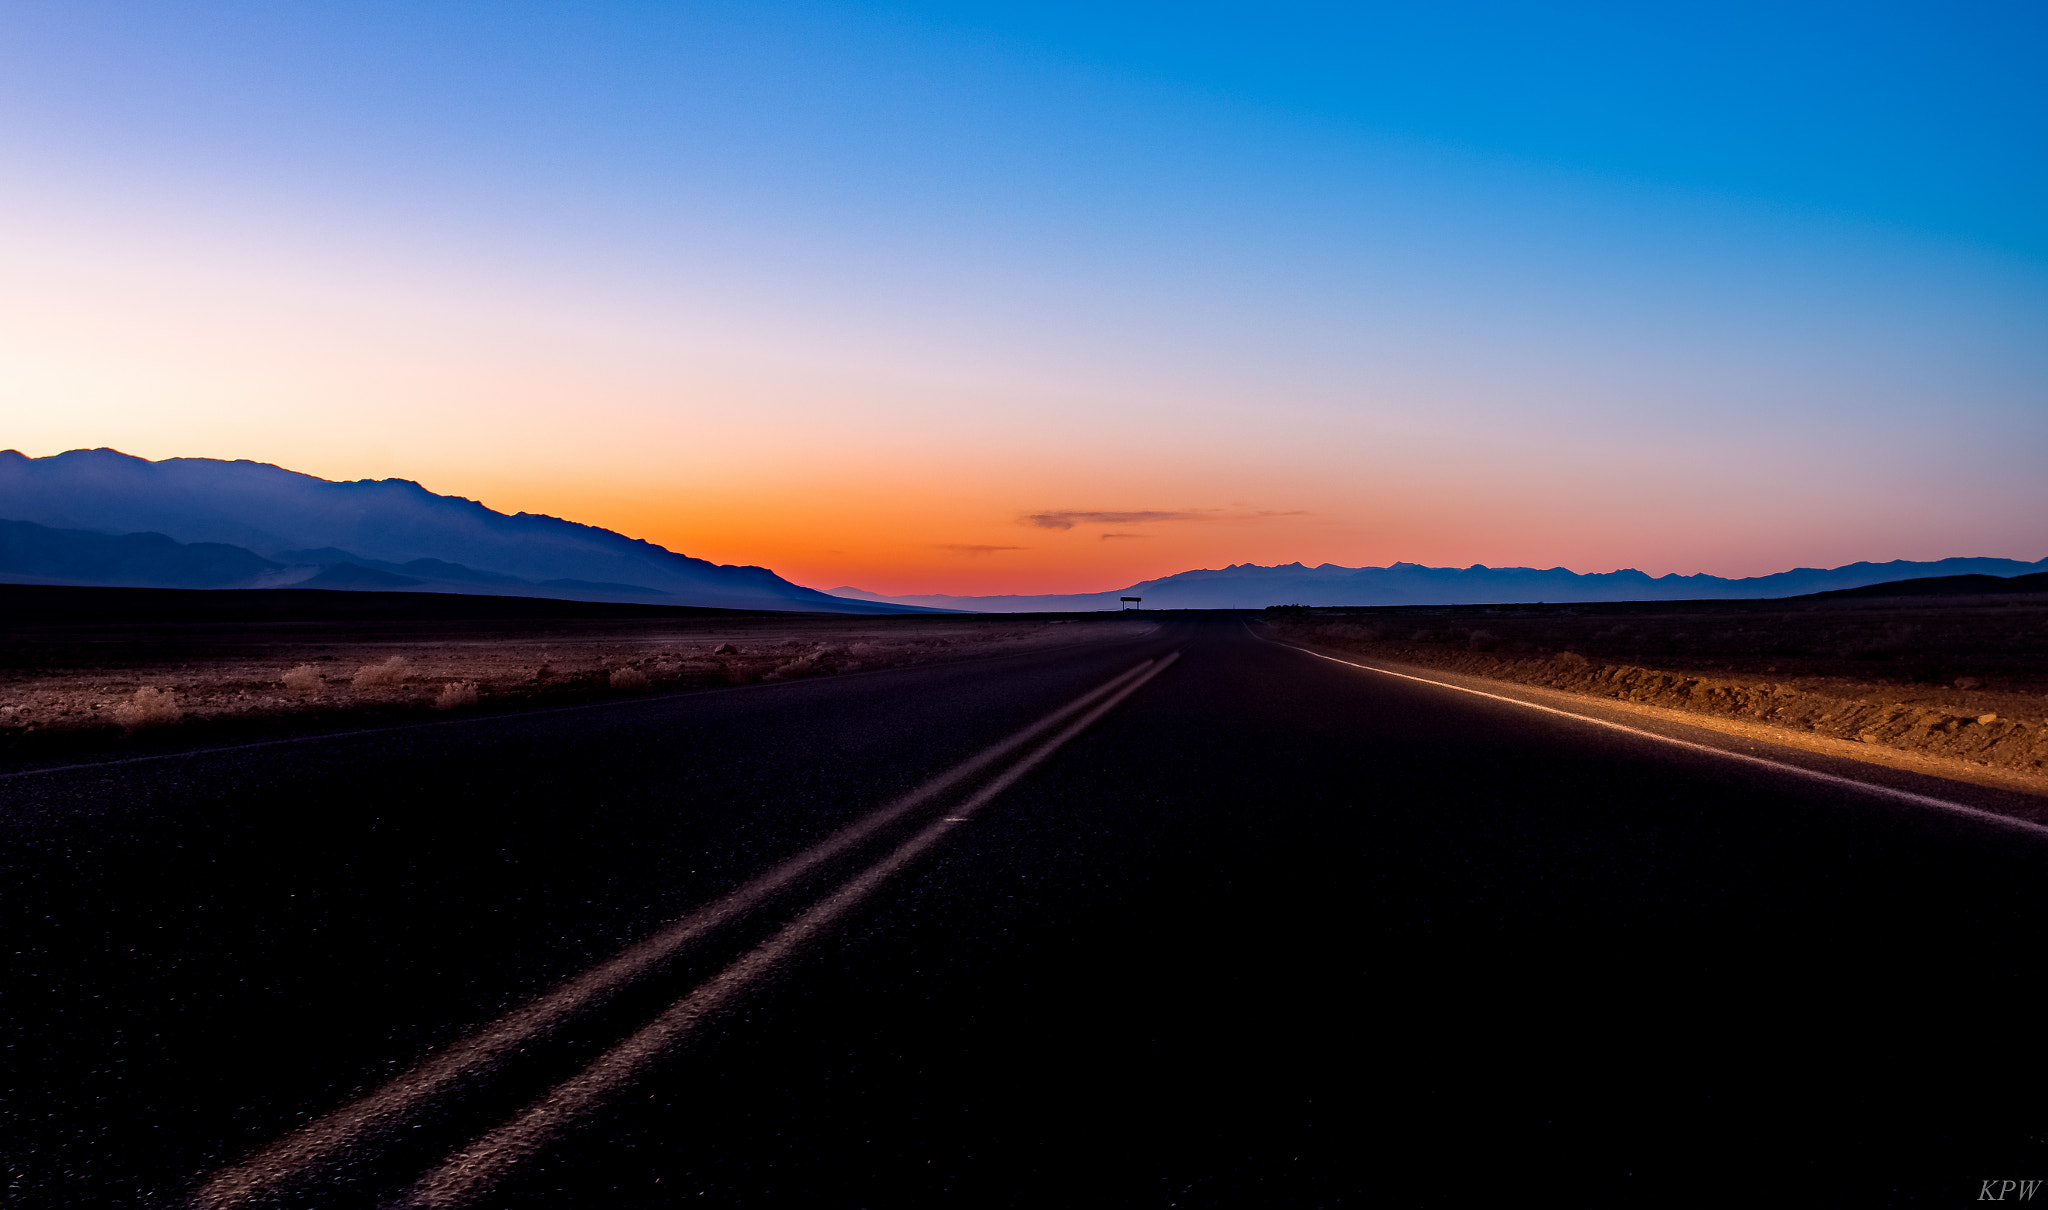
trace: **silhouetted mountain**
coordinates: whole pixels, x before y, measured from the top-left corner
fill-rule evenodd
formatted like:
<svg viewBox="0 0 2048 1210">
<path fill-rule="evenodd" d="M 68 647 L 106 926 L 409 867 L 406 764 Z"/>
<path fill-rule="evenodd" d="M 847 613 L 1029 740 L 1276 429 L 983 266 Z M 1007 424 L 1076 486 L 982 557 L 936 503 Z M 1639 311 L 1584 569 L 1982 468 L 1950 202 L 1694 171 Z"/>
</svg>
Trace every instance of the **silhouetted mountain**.
<svg viewBox="0 0 2048 1210">
<path fill-rule="evenodd" d="M 1855 588 L 1808 594 L 1813 599 L 2032 594 L 2048 592 L 2048 571 L 2010 577 L 1977 574 L 1892 581 Z"/>
<path fill-rule="evenodd" d="M 344 563 L 431 580 L 530 587 L 532 583 L 513 576 L 482 572 L 457 564 L 430 558 L 415 559 L 402 564 L 393 564 L 367 558 L 337 548 L 329 547 L 312 550 L 277 551 L 275 558 L 285 563 L 329 566 Z"/>
<path fill-rule="evenodd" d="M 788 582 L 765 568 L 714 564 L 603 529 L 538 514 L 502 514 L 469 499 L 437 495 L 408 480 L 332 482 L 267 464 L 206 459 L 150 461 L 103 448 L 31 459 L 14 450 L 0 451 L 0 517 L 98 538 L 152 537 L 193 550 L 218 546 L 254 560 L 237 580 L 228 561 L 203 572 L 206 554 L 158 554 L 163 570 L 146 572 L 142 545 L 119 557 L 74 537 L 21 539 L 41 551 L 29 561 L 78 571 L 0 571 L 0 575 L 79 583 L 223 587 L 327 577 L 332 587 L 414 587 L 438 591 L 536 595 L 751 609 L 901 613 L 902 608 L 842 599 Z"/>
<path fill-rule="evenodd" d="M 1350 568 L 1327 564 L 1311 568 L 1299 563 L 1270 567 L 1248 564 L 1179 573 L 1104 592 L 1083 594 L 976 596 L 912 595 L 889 597 L 846 586 L 833 590 L 837 596 L 981 612 L 1048 612 L 1117 609 L 1123 596 L 1142 596 L 1144 608 L 1259 608 L 1280 603 L 1324 606 L 1777 598 L 1896 581 L 1967 574 L 2006 577 L 2039 571 L 2048 564 L 1993 558 L 1954 558 L 1931 562 L 1858 563 L 1832 569 L 1805 568 L 1756 577 L 1732 579 L 1703 574 L 1652 577 L 1633 569 L 1583 575 L 1564 568 L 1435 568 L 1400 562 L 1387 567 Z"/>
<path fill-rule="evenodd" d="M 0 576 L 15 582 L 79 584 L 114 586 L 206 588 L 234 586 L 265 586 L 303 577 L 285 566 L 235 546 L 217 543 L 182 544 L 161 533 L 134 533 L 115 535 L 51 528 L 27 522 L 0 520 Z"/>
</svg>

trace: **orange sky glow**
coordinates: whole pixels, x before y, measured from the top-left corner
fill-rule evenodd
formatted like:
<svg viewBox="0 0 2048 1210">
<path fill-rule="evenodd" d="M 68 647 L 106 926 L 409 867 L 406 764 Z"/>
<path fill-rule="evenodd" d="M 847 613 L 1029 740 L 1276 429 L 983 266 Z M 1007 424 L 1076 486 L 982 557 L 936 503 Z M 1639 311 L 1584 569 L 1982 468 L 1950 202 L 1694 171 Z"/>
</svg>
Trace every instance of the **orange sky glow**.
<svg viewBox="0 0 2048 1210">
<path fill-rule="evenodd" d="M 720 562 L 764 565 L 801 584 L 899 594 L 1100 591 L 1191 568 L 1247 563 L 1492 565 L 1746 575 L 1867 560 L 2048 556 L 2048 270 L 2018 244 L 1786 199 L 1759 184 L 1713 188 L 1310 118 L 1215 91 L 1187 91 L 884 22 L 856 54 L 826 35 L 775 89 L 810 88 L 814 63 L 839 63 L 857 95 L 873 63 L 896 62 L 875 110 L 772 92 L 743 114 L 706 80 L 663 63 L 640 84 L 673 105 L 630 154 L 604 142 L 630 105 L 528 126 L 504 125 L 541 76 L 479 81 L 497 107 L 442 111 L 436 67 L 381 101 L 337 74 L 333 93 L 275 94 L 306 126 L 229 95 L 204 116 L 152 127 L 157 105 L 199 103 L 224 69 L 193 72 L 181 92 L 53 71 L 36 85 L 24 60 L 4 88 L 43 88 L 39 124 L 0 127 L 0 443 L 37 456 L 102 445 L 145 457 L 249 458 L 333 479 L 402 477 L 506 511 L 551 512 Z M 732 46 L 770 55 L 735 9 Z M 523 134 L 493 144 L 456 120 Z M 1030 104 L 983 95 L 1002 79 Z"/>
</svg>

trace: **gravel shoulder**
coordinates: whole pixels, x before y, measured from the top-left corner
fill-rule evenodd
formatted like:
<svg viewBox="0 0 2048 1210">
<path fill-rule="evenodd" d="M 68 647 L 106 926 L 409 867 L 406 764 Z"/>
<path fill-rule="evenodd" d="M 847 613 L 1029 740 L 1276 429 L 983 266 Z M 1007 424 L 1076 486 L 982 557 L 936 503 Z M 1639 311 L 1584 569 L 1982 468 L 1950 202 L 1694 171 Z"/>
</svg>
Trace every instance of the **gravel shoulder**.
<svg viewBox="0 0 2048 1210">
<path fill-rule="evenodd" d="M 1725 602 L 1584 606 L 1473 606 L 1426 608 L 1272 610 L 1265 625 L 1272 637 L 1421 674 L 1433 671 L 1536 689 L 1815 752 L 2031 794 L 2048 794 L 2048 606 L 2036 598 L 1919 599 L 1848 602 Z"/>
</svg>

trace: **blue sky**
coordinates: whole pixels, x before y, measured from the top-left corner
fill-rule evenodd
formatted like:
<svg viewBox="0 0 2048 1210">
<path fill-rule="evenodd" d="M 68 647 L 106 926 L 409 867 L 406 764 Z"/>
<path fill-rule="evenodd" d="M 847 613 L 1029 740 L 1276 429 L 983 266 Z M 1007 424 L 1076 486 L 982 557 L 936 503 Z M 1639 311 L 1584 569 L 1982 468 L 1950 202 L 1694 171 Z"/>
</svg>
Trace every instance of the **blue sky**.
<svg viewBox="0 0 2048 1210">
<path fill-rule="evenodd" d="M 1206 132 L 1172 129 L 1188 115 L 1296 125 L 1324 136 L 1462 153 L 1587 175 L 1616 187 L 1648 187 L 1911 229 L 2040 256 L 2048 204 L 2048 88 L 2038 67 L 2048 13 L 2030 4 L 1518 5 L 718 5 L 714 4 L 118 5 L 6 5 L 12 135 L 58 146 L 83 137 L 120 156 L 185 160 L 206 171 L 328 170 L 378 188 L 383 174 L 495 169 L 522 183 L 549 166 L 607 172 L 591 189 L 702 180 L 681 158 L 715 155 L 737 174 L 831 180 L 866 176 L 893 191 L 907 177 L 953 193 L 1048 166 L 1086 167 L 1093 156 L 1144 151 L 1121 143 L 1134 135 L 1200 146 Z M 965 155 L 970 179 L 940 182 Z"/>
<path fill-rule="evenodd" d="M 1756 573 L 1794 564 L 1971 553 L 2041 558 L 2048 403 L 2048 11 L 2037 5 L 1501 6 L 459 4 L 127 5 L 0 5 L 0 235 L 17 247 L 1 295 L 0 396 L 28 453 L 106 443 L 139 453 L 255 457 L 338 477 L 394 473 L 509 507 L 561 512 L 716 557 L 893 591 L 1086 588 L 1223 561 L 1476 562 Z M 1161 523 L 1129 541 L 1034 531 L 1018 518 L 1053 509 L 1174 513 L 1217 523 Z"/>
</svg>

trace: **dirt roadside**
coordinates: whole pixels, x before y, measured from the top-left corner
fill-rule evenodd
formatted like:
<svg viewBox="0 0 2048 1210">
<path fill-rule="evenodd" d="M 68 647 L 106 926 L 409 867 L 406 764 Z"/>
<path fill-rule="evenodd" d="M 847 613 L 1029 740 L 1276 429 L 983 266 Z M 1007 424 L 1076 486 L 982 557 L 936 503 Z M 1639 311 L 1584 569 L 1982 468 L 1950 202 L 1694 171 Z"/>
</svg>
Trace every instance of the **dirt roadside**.
<svg viewBox="0 0 2048 1210">
<path fill-rule="evenodd" d="M 1673 718 L 1727 733 L 1978 784 L 2048 796 L 2048 602 L 1973 598 L 1841 603 L 1725 602 L 1614 606 L 1518 606 L 1269 611 L 1263 629 L 1276 639 L 1421 675 L 1434 671 L 1553 692 L 1563 699 L 1592 699 L 1654 717 Z"/>
<path fill-rule="evenodd" d="M 1108 616 L 1072 620 L 939 615 L 866 617 L 761 614 L 693 617 L 333 618 L 210 621 L 160 617 L 8 618 L 0 644 L 0 761 L 20 761 L 114 747 L 143 748 L 423 718 L 834 675 L 1136 636 L 1155 626 Z"/>
</svg>

